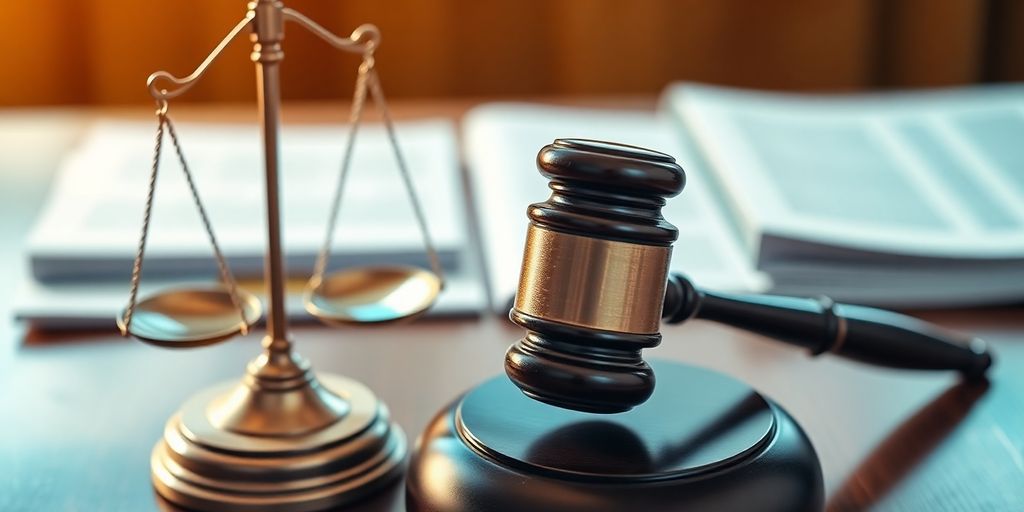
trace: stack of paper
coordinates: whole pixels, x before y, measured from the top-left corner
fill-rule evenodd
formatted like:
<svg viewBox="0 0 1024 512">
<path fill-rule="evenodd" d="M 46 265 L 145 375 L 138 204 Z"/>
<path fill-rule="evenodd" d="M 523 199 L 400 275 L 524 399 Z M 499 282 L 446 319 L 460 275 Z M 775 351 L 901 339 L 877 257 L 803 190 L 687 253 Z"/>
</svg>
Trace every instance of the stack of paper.
<svg viewBox="0 0 1024 512">
<path fill-rule="evenodd" d="M 687 172 L 688 184 L 680 197 L 670 199 L 663 215 L 681 231 L 673 253 L 672 270 L 686 273 L 698 284 L 709 289 L 758 291 L 810 296 L 825 294 L 842 301 L 893 307 L 940 307 L 1024 301 L 1024 87 L 980 88 L 934 93 L 834 96 L 771 94 L 686 84 L 669 88 L 658 114 L 507 104 L 487 105 L 470 112 L 464 125 L 464 146 L 480 223 L 493 305 L 504 310 L 515 291 L 527 223 L 526 206 L 548 198 L 547 182 L 536 170 L 535 158 L 539 149 L 556 138 L 588 138 L 615 141 L 651 148 L 675 156 Z"/>
<path fill-rule="evenodd" d="M 155 123 L 113 122 L 99 122 L 61 168 L 48 201 L 30 237 L 28 252 L 32 273 L 19 295 L 15 313 L 21 318 L 49 326 L 113 325 L 113 318 L 126 301 L 131 266 L 139 237 L 153 150 Z M 266 244 L 265 189 L 259 133 L 255 125 L 177 124 L 183 149 L 219 243 L 235 276 L 259 290 Z M 370 125 L 360 129 L 338 221 L 330 269 L 370 263 L 402 263 L 428 267 L 423 240 L 383 128 Z M 485 302 L 468 234 L 455 131 L 451 123 L 442 119 L 400 123 L 397 134 L 425 212 L 429 229 L 449 281 L 434 311 L 440 313 L 477 312 Z M 325 235 L 331 199 L 337 182 L 346 132 L 339 128 L 301 126 L 284 128 L 281 138 L 281 206 L 287 268 L 298 284 L 309 275 Z M 216 261 L 168 137 L 164 146 L 143 273 L 143 292 L 173 283 L 216 280 Z M 302 309 L 296 296 L 289 310 L 300 316 Z"/>
<path fill-rule="evenodd" d="M 1024 87 L 980 88 L 930 93 L 835 96 L 770 94 L 685 84 L 669 87 L 658 113 L 577 109 L 508 103 L 479 106 L 464 118 L 462 148 L 480 229 L 491 309 L 505 314 L 516 288 L 527 226 L 526 207 L 549 197 L 546 181 L 536 170 L 536 152 L 557 138 L 603 139 L 652 148 L 675 156 L 687 172 L 687 189 L 664 208 L 665 217 L 680 229 L 671 266 L 707 289 L 829 296 L 842 301 L 897 307 L 963 306 L 1021 301 L 1024 288 Z M 65 164 L 29 244 L 33 274 L 18 295 L 17 315 L 47 325 L 109 324 L 126 299 L 131 263 L 138 239 L 153 145 L 153 123 L 100 123 Z M 178 132 L 228 262 L 245 285 L 258 288 L 265 246 L 264 189 L 258 132 L 254 126 L 182 124 Z M 487 303 L 467 225 L 468 209 L 460 178 L 456 136 L 450 121 L 425 121 L 400 124 L 399 136 L 425 209 L 430 229 L 449 279 L 435 313 L 479 311 Z M 383 131 L 367 126 L 361 133 L 335 239 L 333 268 L 379 262 L 426 264 L 421 237 Z M 336 128 L 290 127 L 281 137 L 284 234 L 288 267 L 300 291 L 325 234 L 331 196 L 337 180 L 345 132 Z M 143 292 L 173 282 L 214 280 L 217 273 L 211 250 L 171 148 L 166 141 L 143 280 Z M 293 296 L 290 310 L 301 314 L 301 306 Z"/>
<path fill-rule="evenodd" d="M 847 301 L 899 307 L 955 306 L 1021 301 L 1024 293 L 1024 86 L 984 87 L 944 91 L 830 96 L 761 93 L 683 84 L 669 89 L 664 104 L 677 123 L 677 132 L 690 135 L 711 169 L 752 263 L 771 277 L 774 291 L 798 295 L 828 294 Z"/>
<path fill-rule="evenodd" d="M 672 270 L 686 273 L 703 285 L 723 290 L 744 291 L 763 290 L 767 281 L 750 266 L 710 187 L 709 176 L 696 162 L 684 141 L 673 133 L 670 120 L 654 114 L 628 111 L 592 110 L 509 103 L 478 107 L 468 115 L 463 126 L 464 148 L 476 210 L 480 222 L 481 236 L 493 308 L 506 314 L 516 290 L 528 223 L 526 212 L 529 204 L 545 201 L 550 194 L 548 182 L 537 170 L 536 155 L 542 147 L 557 138 L 583 138 L 613 141 L 651 148 L 675 156 L 687 172 L 687 185 L 682 197 L 671 199 L 662 213 L 679 229 L 680 235 L 673 252 Z"/>
</svg>

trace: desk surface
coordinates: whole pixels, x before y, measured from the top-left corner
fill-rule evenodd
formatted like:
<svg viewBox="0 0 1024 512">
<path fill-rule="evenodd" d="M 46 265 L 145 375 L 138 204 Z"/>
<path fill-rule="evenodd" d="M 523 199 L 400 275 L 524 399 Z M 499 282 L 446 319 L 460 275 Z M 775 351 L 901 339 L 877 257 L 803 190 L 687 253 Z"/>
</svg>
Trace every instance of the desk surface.
<svg viewBox="0 0 1024 512">
<path fill-rule="evenodd" d="M 144 511 L 161 508 L 149 484 L 148 456 L 166 420 L 189 394 L 215 382 L 239 379 L 246 361 L 258 354 L 258 334 L 201 350 L 165 351 L 124 340 L 111 333 L 38 333 L 10 324 L 8 311 L 13 285 L 25 267 L 20 247 L 62 151 L 71 145 L 87 121 L 95 116 L 124 113 L 61 110 L 0 113 L 0 264 L 0 376 L 0 510 Z M 803 424 L 823 461 L 829 510 L 1024 510 L 1024 308 L 923 312 L 925 319 L 975 333 L 990 341 L 998 357 L 989 386 L 959 385 L 954 375 L 901 372 L 867 367 L 827 357 L 812 359 L 800 351 L 730 329 L 700 322 L 665 328 L 663 344 L 649 355 L 708 367 L 742 379 L 786 407 Z M 521 333 L 504 319 L 489 317 L 463 320 L 427 320 L 399 327 L 333 330 L 310 325 L 295 328 L 297 347 L 319 370 L 340 373 L 363 381 L 389 404 L 397 421 L 414 437 L 435 412 L 461 392 L 501 371 L 502 353 Z M 459 116 L 472 102 L 397 104 L 394 109 L 403 117 L 434 115 Z M 397 485 L 352 510 L 403 510 L 401 487 Z M 318 106 L 302 106 L 285 112 L 302 121 L 339 121 L 345 108 L 334 108 L 326 116 Z M 179 118 L 251 119 L 251 109 L 216 108 L 214 114 L 188 109 Z M 631 100 L 628 104 L 650 108 L 651 100 Z"/>
</svg>

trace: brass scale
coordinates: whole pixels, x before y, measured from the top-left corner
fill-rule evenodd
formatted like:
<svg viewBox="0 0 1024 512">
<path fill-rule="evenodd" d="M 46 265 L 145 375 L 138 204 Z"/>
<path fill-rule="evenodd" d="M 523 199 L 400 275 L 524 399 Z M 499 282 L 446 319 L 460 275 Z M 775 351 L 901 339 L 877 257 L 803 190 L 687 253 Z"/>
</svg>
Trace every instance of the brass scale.
<svg viewBox="0 0 1024 512">
<path fill-rule="evenodd" d="M 210 345 L 247 332 L 263 316 L 260 299 L 238 287 L 221 251 L 168 112 L 169 102 L 194 86 L 231 41 L 249 28 L 256 72 L 266 185 L 267 245 L 264 270 L 269 304 L 262 353 L 249 363 L 243 381 L 224 384 L 196 393 L 168 422 L 162 439 L 154 447 L 151 458 L 152 481 L 159 494 L 169 502 L 190 508 L 212 510 L 314 510 L 344 504 L 386 485 L 400 474 L 408 447 L 403 431 L 391 421 L 386 407 L 362 384 L 340 376 L 313 373 L 308 362 L 291 349 L 285 307 L 286 274 L 283 262 L 278 194 L 280 107 L 279 73 L 285 22 L 291 22 L 308 30 L 337 49 L 362 56 L 350 114 L 350 124 L 324 241 L 304 293 L 305 309 L 315 317 L 334 325 L 381 324 L 417 317 L 430 307 L 444 286 L 442 270 L 395 133 L 375 65 L 374 54 L 380 43 L 380 31 L 373 25 L 358 26 L 349 37 L 338 37 L 307 17 L 275 0 L 250 1 L 244 18 L 238 22 L 192 74 L 180 79 L 162 70 L 151 74 L 146 85 L 157 104 L 158 127 L 141 234 L 132 271 L 129 304 L 116 319 L 122 334 L 161 347 L 178 348 Z M 373 99 L 380 114 L 425 244 L 430 270 L 408 266 L 368 266 L 328 273 L 332 240 L 358 130 L 368 94 Z M 138 295 L 165 131 L 169 136 L 215 256 L 221 282 L 209 286 L 169 289 L 140 299 Z"/>
</svg>

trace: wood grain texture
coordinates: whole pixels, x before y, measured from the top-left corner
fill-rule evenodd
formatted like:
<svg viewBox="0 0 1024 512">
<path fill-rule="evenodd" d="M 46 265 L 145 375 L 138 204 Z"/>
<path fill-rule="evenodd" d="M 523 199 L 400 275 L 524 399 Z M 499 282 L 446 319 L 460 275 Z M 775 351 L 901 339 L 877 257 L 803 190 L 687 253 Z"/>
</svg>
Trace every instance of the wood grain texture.
<svg viewBox="0 0 1024 512">
<path fill-rule="evenodd" d="M 958 511 L 962 510 L 1015 511 L 1024 507 L 1024 308 L 923 312 L 924 319 L 984 336 L 992 345 L 997 358 L 989 387 L 958 386 L 954 374 L 916 373 L 868 367 L 826 356 L 812 360 L 802 351 L 734 330 L 698 321 L 664 328 L 664 342 L 647 356 L 701 365 L 741 379 L 781 404 L 804 426 L 822 459 L 829 510 Z M 191 393 L 218 382 L 240 379 L 245 363 L 259 352 L 258 334 L 200 350 L 167 351 L 122 339 L 112 333 L 26 333 L 9 323 L 7 309 L 18 273 L 25 270 L 20 250 L 26 229 L 60 153 L 89 119 L 118 112 L 106 110 L 8 115 L 0 119 L 0 134 L 41 130 L 39 137 L 21 136 L 0 155 L 6 173 L 0 192 L 0 262 L 7 271 L 0 275 L 0 499 L 2 511 L 124 511 L 171 510 L 157 500 L 149 482 L 149 451 L 160 435 L 165 421 Z M 399 327 L 337 330 L 308 325 L 294 331 L 297 347 L 320 371 L 340 373 L 367 383 L 390 407 L 396 419 L 414 439 L 435 413 L 460 393 L 502 371 L 504 350 L 523 333 L 506 320 L 489 316 L 476 320 L 423 321 Z M 396 103 L 397 116 L 460 115 L 471 103 Z M 337 121 L 344 118 L 344 107 L 312 105 L 287 109 L 293 121 Z M 396 486 L 351 511 L 403 511 L 402 487 Z M 222 108 L 209 111 L 179 110 L 182 119 L 253 119 L 248 108 Z M 652 98 L 632 101 L 651 108 Z M 148 119 L 149 111 L 131 113 Z"/>
<path fill-rule="evenodd" d="M 876 44 L 877 82 L 881 85 L 904 88 L 963 84 L 981 80 L 987 52 L 998 52 L 992 45 L 1001 45 L 1006 36 L 989 30 L 1003 22 L 987 17 L 992 3 L 975 0 L 900 0 L 902 1 L 879 3 L 877 17 L 881 35 Z"/>
<path fill-rule="evenodd" d="M 378 24 L 384 35 L 378 62 L 385 89 L 394 97 L 431 97 L 560 94 L 657 93 L 670 81 L 689 80 L 768 89 L 824 90 L 964 84 L 982 80 L 1019 79 L 1024 70 L 1019 54 L 1023 10 L 1013 2 L 996 0 L 792 0 L 785 2 L 751 2 L 747 0 L 551 0 L 431 0 L 332 1 L 288 0 L 286 5 L 302 11 L 341 35 L 366 22 Z M 245 13 L 244 0 L 149 2 L 122 0 L 41 0 L 5 4 L 0 46 L 7 48 L 8 63 L 0 69 L 0 105 L 85 104 L 136 104 L 149 102 L 143 82 L 150 73 L 159 69 L 186 76 Z M 351 96 L 357 62 L 353 55 L 339 55 L 299 27 L 287 25 L 282 80 L 285 99 L 337 99 Z M 250 101 L 255 95 L 249 43 L 243 38 L 229 47 L 205 79 L 181 101 Z"/>
<path fill-rule="evenodd" d="M 1024 504 L 1024 467 L 1020 466 L 1024 442 L 1024 383 L 1018 370 L 1024 362 L 1020 323 L 1008 332 L 985 328 L 998 315 L 1019 315 L 1019 311 L 984 311 L 951 325 L 973 329 L 989 337 L 1001 358 L 988 389 L 958 386 L 950 376 L 902 373 L 869 368 L 833 359 L 810 360 L 800 352 L 727 329 L 700 323 L 665 329 L 665 342 L 652 355 L 713 368 L 748 382 L 786 407 L 805 427 L 822 459 L 830 510 L 1019 510 Z M 257 335 L 199 351 L 164 351 L 110 336 L 33 337 L 3 354 L 0 405 L 6 419 L 0 426 L 0 510 L 150 510 L 157 507 L 148 479 L 148 455 L 167 418 L 189 394 L 215 382 L 240 378 L 245 361 L 258 352 Z M 414 437 L 441 406 L 475 384 L 500 372 L 503 352 L 521 333 L 500 319 L 488 318 L 477 321 L 426 321 L 398 328 L 338 331 L 311 327 L 296 330 L 297 348 L 322 371 L 337 372 L 363 381 L 389 404 L 397 421 Z M 399 487 L 355 510 L 402 510 Z"/>
<path fill-rule="evenodd" d="M 1024 3 L 1017 0 L 991 0 L 987 14 L 987 34 L 985 38 L 985 52 L 984 79 L 992 81 L 1024 81 L 1024 59 L 1020 59 L 1024 52 L 1024 7 Z"/>
</svg>

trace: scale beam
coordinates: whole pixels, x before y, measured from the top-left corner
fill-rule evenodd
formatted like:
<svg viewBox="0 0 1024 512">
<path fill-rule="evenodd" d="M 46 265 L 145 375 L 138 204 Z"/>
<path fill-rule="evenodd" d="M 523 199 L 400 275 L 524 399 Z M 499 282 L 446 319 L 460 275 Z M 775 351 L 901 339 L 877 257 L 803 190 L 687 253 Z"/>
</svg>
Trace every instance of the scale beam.
<svg viewBox="0 0 1024 512">
<path fill-rule="evenodd" d="M 165 71 L 158 71 L 151 74 L 147 80 L 147 86 L 150 94 L 159 102 L 168 100 L 182 95 L 198 82 L 212 63 L 218 58 L 227 45 L 231 42 L 246 28 L 252 23 L 254 14 L 251 10 L 246 15 L 221 41 L 199 66 L 189 75 L 183 78 L 179 78 Z M 167 80 L 177 88 L 171 89 L 160 88 L 157 82 L 161 80 Z"/>
</svg>

